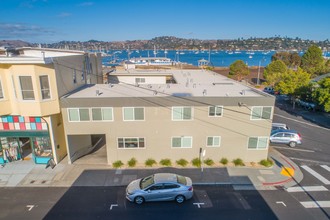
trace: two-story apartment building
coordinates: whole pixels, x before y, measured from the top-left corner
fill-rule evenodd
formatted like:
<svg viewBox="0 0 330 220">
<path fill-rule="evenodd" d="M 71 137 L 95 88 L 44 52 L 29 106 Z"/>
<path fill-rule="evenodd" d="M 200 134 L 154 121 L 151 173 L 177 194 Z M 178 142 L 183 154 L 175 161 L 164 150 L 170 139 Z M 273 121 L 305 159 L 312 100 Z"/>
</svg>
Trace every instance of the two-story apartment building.
<svg viewBox="0 0 330 220">
<path fill-rule="evenodd" d="M 22 159 L 32 159 L 37 163 L 46 163 L 53 157 L 56 163 L 66 156 L 67 152 L 66 142 L 64 136 L 64 126 L 62 120 L 59 98 L 60 97 L 86 84 L 91 84 L 102 83 L 101 58 L 99 54 L 92 54 L 79 51 L 73 51 L 39 48 L 21 48 L 17 49 L 0 49 L 0 164 Z"/>
<path fill-rule="evenodd" d="M 103 135 L 106 141 L 107 164 L 110 164 L 117 160 L 125 162 L 134 157 L 142 164 L 147 158 L 152 158 L 158 161 L 169 157 L 173 161 L 182 158 L 190 160 L 199 156 L 200 150 L 205 151 L 205 157 L 218 161 L 223 157 L 229 159 L 240 158 L 246 161 L 259 161 L 267 158 L 269 138 L 273 113 L 275 98 L 258 90 L 242 84 L 210 71 L 200 70 L 131 70 L 111 72 L 108 84 L 89 85 L 82 89 L 61 98 L 61 104 L 65 137 L 68 149 L 68 158 L 70 163 L 77 159 L 77 152 L 86 152 L 91 145 L 91 135 Z"/>
</svg>

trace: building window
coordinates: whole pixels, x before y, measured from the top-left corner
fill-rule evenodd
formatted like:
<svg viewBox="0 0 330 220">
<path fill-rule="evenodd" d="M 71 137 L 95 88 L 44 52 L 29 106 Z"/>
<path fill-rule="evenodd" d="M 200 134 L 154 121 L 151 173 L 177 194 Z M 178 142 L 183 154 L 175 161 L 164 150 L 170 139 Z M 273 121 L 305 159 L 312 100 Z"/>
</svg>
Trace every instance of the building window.
<svg viewBox="0 0 330 220">
<path fill-rule="evenodd" d="M 123 120 L 126 121 L 133 121 L 144 120 L 144 108 L 140 107 L 124 107 L 123 110 Z"/>
<path fill-rule="evenodd" d="M 72 122 L 86 121 L 90 121 L 89 113 L 89 109 L 87 108 L 70 108 L 69 110 L 68 108 L 68 113 L 69 121 Z"/>
<path fill-rule="evenodd" d="M 248 149 L 267 149 L 268 143 L 268 137 L 249 137 L 248 144 Z"/>
<path fill-rule="evenodd" d="M 221 117 L 223 113 L 223 106 L 209 106 L 209 116 L 212 117 Z"/>
<path fill-rule="evenodd" d="M 192 137 L 188 136 L 186 137 L 172 137 L 172 147 L 175 148 L 192 148 Z"/>
<path fill-rule="evenodd" d="M 173 107 L 172 110 L 172 120 L 192 120 L 192 108 L 190 107 Z"/>
<path fill-rule="evenodd" d="M 0 78 L 0 99 L 3 99 L 4 97 L 2 85 L 1 80 Z"/>
<path fill-rule="evenodd" d="M 145 83 L 145 81 L 146 83 L 145 78 L 135 78 L 135 83 Z"/>
<path fill-rule="evenodd" d="M 272 108 L 273 107 L 264 107 L 260 106 L 262 107 L 252 107 L 251 115 L 251 119 L 255 120 L 262 119 L 269 119 L 271 118 Z"/>
<path fill-rule="evenodd" d="M 145 139 L 143 138 L 131 137 L 129 138 L 118 138 L 118 148 L 122 148 L 120 149 L 127 148 L 127 149 L 134 148 L 145 148 Z"/>
<path fill-rule="evenodd" d="M 34 94 L 33 86 L 32 81 L 32 77 L 30 76 L 19 76 L 20 83 L 22 95 L 23 100 L 33 100 L 35 99 Z"/>
<path fill-rule="evenodd" d="M 42 99 L 48 99 L 52 98 L 50 96 L 50 91 L 49 80 L 47 75 L 44 75 L 39 77 L 40 79 L 40 85 L 41 89 Z"/>
<path fill-rule="evenodd" d="M 92 120 L 95 121 L 113 121 L 113 109 L 111 108 L 92 108 Z"/>
<path fill-rule="evenodd" d="M 219 136 L 209 136 L 211 137 L 207 137 L 207 147 L 219 147 L 220 145 L 221 137 Z"/>
</svg>

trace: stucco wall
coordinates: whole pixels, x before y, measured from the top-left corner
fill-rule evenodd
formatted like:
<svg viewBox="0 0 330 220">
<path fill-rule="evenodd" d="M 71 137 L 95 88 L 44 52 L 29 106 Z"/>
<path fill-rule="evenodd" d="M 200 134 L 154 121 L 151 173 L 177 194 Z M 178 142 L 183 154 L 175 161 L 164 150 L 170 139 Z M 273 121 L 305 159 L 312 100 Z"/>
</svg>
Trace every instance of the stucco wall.
<svg viewBox="0 0 330 220">
<path fill-rule="evenodd" d="M 106 134 L 108 163 L 110 164 L 114 161 L 121 160 L 125 162 L 134 156 L 138 161 L 143 162 L 148 158 L 153 158 L 159 161 L 160 159 L 169 158 L 173 161 L 182 158 L 189 160 L 198 156 L 200 148 L 206 149 L 206 157 L 219 161 L 223 156 L 230 160 L 236 158 L 240 158 L 247 162 L 250 161 L 259 161 L 268 157 L 268 149 L 262 150 L 247 150 L 248 138 L 252 136 L 269 137 L 271 126 L 271 120 L 251 120 L 251 106 L 224 105 L 230 103 L 236 103 L 239 101 L 246 103 L 263 103 L 267 106 L 273 106 L 274 102 L 273 98 L 267 98 L 262 101 L 264 98 L 259 98 L 240 100 L 227 99 L 226 101 L 214 98 L 210 99 L 204 99 L 204 102 L 188 101 L 180 101 L 175 98 L 166 98 L 166 105 L 156 106 L 154 101 L 150 103 L 144 99 L 133 98 L 127 99 L 121 98 L 122 107 L 117 103 L 111 99 L 98 104 L 91 102 L 72 100 L 66 99 L 65 105 L 74 105 L 76 108 L 78 104 L 82 106 L 113 106 L 114 116 L 114 122 L 68 122 L 67 109 L 63 107 L 63 118 L 66 129 L 66 135 L 79 134 L 98 134 L 102 133 Z M 117 149 L 117 137 L 138 137 L 145 138 L 145 143 L 146 147 L 143 149 Z M 200 103 L 196 106 L 193 106 L 193 120 L 187 121 L 172 121 L 172 106 L 192 106 L 192 103 Z M 123 113 L 122 106 L 139 106 L 145 108 L 145 121 L 123 121 Z M 193 136 L 192 148 L 171 148 L 171 137 Z M 224 104 L 223 117 L 208 117 L 208 107 L 205 102 L 219 105 Z M 221 136 L 221 147 L 206 147 L 207 136 Z"/>
</svg>

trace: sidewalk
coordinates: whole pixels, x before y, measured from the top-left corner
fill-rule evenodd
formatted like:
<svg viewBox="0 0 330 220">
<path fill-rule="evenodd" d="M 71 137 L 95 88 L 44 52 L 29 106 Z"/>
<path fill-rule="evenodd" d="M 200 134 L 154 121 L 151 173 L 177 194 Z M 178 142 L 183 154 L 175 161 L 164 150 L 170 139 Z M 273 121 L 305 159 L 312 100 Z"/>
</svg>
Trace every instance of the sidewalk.
<svg viewBox="0 0 330 220">
<path fill-rule="evenodd" d="M 113 169 L 107 165 L 80 165 L 68 164 L 65 159 L 53 169 L 49 168 L 46 169 L 44 165 L 33 164 L 33 161 L 19 161 L 8 164 L 0 169 L 0 187 L 60 187 L 83 186 L 125 186 L 132 180 L 150 175 L 157 172 L 172 172 L 190 177 L 195 185 L 233 185 L 234 189 L 249 190 L 255 189 L 262 190 L 272 190 L 279 186 L 284 187 L 289 187 L 295 185 L 302 180 L 302 174 L 298 167 L 290 160 L 282 155 L 274 149 L 270 149 L 269 155 L 275 162 L 274 166 L 270 168 L 262 167 L 257 168 L 253 167 L 225 167 L 203 168 L 203 172 L 200 168 L 180 168 L 164 167 L 160 168 L 122 169 Z"/>
</svg>

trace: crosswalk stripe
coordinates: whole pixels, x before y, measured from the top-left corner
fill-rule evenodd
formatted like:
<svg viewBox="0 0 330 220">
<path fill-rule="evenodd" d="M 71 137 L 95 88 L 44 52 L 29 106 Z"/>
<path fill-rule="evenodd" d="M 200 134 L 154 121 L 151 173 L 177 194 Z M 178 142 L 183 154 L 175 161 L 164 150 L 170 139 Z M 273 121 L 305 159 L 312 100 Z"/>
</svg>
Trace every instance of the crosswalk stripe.
<svg viewBox="0 0 330 220">
<path fill-rule="evenodd" d="M 306 208 L 329 208 L 330 206 L 330 201 L 307 201 L 303 202 L 299 202 Z"/>
<path fill-rule="evenodd" d="M 314 171 L 314 170 L 309 167 L 305 165 L 302 165 L 304 166 L 300 166 L 312 175 L 322 182 L 327 185 L 330 185 L 330 181 L 325 178 L 318 173 Z"/>
<path fill-rule="evenodd" d="M 320 166 L 330 172 L 330 167 L 326 165 L 320 165 Z"/>
<path fill-rule="evenodd" d="M 286 189 L 288 193 L 289 192 L 304 192 L 321 191 L 329 191 L 326 187 L 322 186 L 304 186 L 300 187 L 301 186 L 297 187 L 290 187 Z"/>
</svg>

